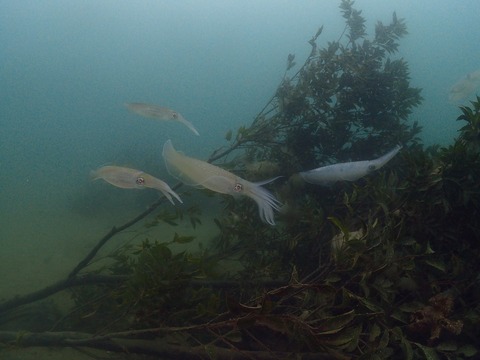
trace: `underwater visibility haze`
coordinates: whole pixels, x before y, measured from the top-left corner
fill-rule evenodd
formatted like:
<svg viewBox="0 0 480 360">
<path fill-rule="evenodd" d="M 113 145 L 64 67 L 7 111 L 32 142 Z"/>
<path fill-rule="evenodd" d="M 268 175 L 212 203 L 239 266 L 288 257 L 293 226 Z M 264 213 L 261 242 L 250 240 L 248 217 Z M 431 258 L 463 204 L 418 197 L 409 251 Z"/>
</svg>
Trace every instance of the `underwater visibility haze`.
<svg viewBox="0 0 480 360">
<path fill-rule="evenodd" d="M 95 348 L 102 357 L 109 351 L 165 358 L 346 359 L 473 359 L 479 356 L 480 316 L 479 268 L 480 242 L 480 63 L 478 1 L 349 0 L 327 1 L 248 0 L 122 1 L 4 1 L 0 6 L 0 359 L 29 354 L 29 346 L 41 346 L 39 358 L 52 358 L 48 346 Z M 83 359 L 86 354 L 72 350 L 68 358 Z"/>
</svg>

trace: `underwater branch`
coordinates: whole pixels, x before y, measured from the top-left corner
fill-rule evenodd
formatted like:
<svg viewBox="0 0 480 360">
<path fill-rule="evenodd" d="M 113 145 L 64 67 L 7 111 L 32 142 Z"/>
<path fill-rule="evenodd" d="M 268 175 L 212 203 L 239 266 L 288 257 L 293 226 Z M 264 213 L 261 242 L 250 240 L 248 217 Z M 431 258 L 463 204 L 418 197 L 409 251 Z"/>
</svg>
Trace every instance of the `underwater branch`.
<svg viewBox="0 0 480 360">
<path fill-rule="evenodd" d="M 170 333 L 207 328 L 233 326 L 232 319 L 216 324 L 206 324 L 195 326 L 172 328 L 157 328 L 128 331 L 97 336 L 88 333 L 67 331 L 63 332 L 20 333 L 12 331 L 0 331 L 0 342 L 15 344 L 23 346 L 55 346 L 78 347 L 87 347 L 118 352 L 124 352 L 157 356 L 164 358 L 179 359 L 203 359 L 210 358 L 211 354 L 215 354 L 215 359 L 245 359 L 274 360 L 291 358 L 292 352 L 251 350 L 240 350 L 234 347 L 227 348 L 214 345 L 189 347 L 174 345 L 163 339 L 156 337 L 152 339 L 152 335 L 163 333 Z M 331 355 L 320 353 L 296 353 L 295 355 L 305 360 L 314 359 L 331 359 Z M 141 339 L 142 335 L 149 339 Z"/>
</svg>

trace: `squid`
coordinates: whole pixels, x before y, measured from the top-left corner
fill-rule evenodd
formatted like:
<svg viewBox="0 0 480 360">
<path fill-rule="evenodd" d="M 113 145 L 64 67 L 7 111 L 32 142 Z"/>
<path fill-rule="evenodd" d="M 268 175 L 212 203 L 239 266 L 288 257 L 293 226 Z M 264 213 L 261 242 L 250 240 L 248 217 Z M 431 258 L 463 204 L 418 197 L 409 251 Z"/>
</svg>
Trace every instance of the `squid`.
<svg viewBox="0 0 480 360">
<path fill-rule="evenodd" d="M 178 195 L 165 182 L 146 173 L 140 170 L 117 166 L 104 166 L 91 172 L 92 180 L 102 179 L 107 182 L 117 187 L 125 189 L 137 189 L 152 188 L 161 191 L 166 198 L 174 205 L 173 197 L 181 203 L 183 202 Z"/>
<path fill-rule="evenodd" d="M 228 171 L 204 161 L 189 157 L 175 150 L 170 139 L 164 145 L 162 154 L 167 168 L 170 174 L 187 185 L 201 188 L 205 188 L 220 193 L 235 196 L 244 195 L 251 198 L 257 203 L 261 220 L 271 225 L 275 225 L 274 216 L 274 210 L 279 211 L 281 205 L 274 195 L 261 186 L 275 180 L 276 178 L 270 179 L 262 182 L 254 183 L 243 179 Z"/>
<path fill-rule="evenodd" d="M 389 161 L 401 150 L 401 146 L 397 145 L 393 150 L 378 158 L 373 160 L 339 163 L 330 165 L 299 173 L 302 178 L 308 183 L 322 185 L 328 185 L 338 181 L 354 181 L 374 171 L 379 169 Z"/>
<path fill-rule="evenodd" d="M 184 118 L 181 114 L 174 110 L 164 107 L 156 105 L 143 103 L 126 103 L 125 106 L 131 111 L 139 115 L 149 118 L 165 121 L 176 121 L 181 123 L 191 130 L 194 134 L 198 136 L 199 134 L 193 124 Z"/>
<path fill-rule="evenodd" d="M 480 70 L 478 70 L 468 74 L 454 84 L 450 90 L 449 95 L 449 102 L 456 102 L 464 99 L 471 95 L 480 85 Z"/>
</svg>

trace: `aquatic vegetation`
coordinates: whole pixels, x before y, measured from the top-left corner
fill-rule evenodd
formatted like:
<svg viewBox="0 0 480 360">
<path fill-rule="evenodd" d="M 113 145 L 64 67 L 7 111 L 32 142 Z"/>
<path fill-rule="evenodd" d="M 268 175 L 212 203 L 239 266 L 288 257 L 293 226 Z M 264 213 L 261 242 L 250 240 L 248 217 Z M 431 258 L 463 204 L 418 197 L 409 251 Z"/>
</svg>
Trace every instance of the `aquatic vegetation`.
<svg viewBox="0 0 480 360">
<path fill-rule="evenodd" d="M 360 160 L 360 156 L 374 158 L 390 150 L 392 144 L 408 145 L 419 141 L 417 137 L 420 129 L 416 123 L 409 123 L 408 117 L 414 107 L 418 106 L 422 100 L 419 89 L 410 86 L 408 66 L 405 60 L 389 58 L 397 51 L 399 39 L 407 33 L 405 23 L 394 14 L 390 25 L 376 24 L 374 39 L 368 39 L 365 30 L 365 21 L 358 11 L 352 8 L 352 2 L 342 1 L 341 8 L 346 24 L 344 35 L 337 41 L 330 42 L 322 49 L 316 44 L 322 32 L 322 27 L 310 41 L 311 51 L 304 64 L 291 77 L 288 72 L 272 98 L 250 127 L 239 127 L 236 136 L 230 136 L 236 149 L 245 148 L 252 161 L 266 160 L 292 166 L 283 169 L 286 175 L 317 167 L 321 164 Z"/>
<path fill-rule="evenodd" d="M 244 165 L 245 170 L 245 174 L 249 179 L 253 178 L 258 179 L 273 178 L 278 176 L 283 173 L 280 164 L 275 163 L 268 161 L 260 161 L 256 162 L 246 162 Z"/>
<path fill-rule="evenodd" d="M 217 296 L 206 288 L 185 286 L 194 279 L 215 278 L 215 259 L 207 260 L 204 254 L 196 255 L 183 251 L 173 253 L 169 246 L 173 244 L 185 245 L 195 240 L 195 236 L 187 236 L 176 233 L 170 241 L 144 239 L 140 244 L 120 248 L 111 254 L 112 264 L 109 268 L 110 276 L 117 277 L 123 277 L 126 281 L 108 286 L 86 286 L 77 288 L 72 291 L 73 300 L 78 304 L 83 304 L 82 308 L 70 315 L 68 321 L 78 327 L 86 331 L 101 327 L 105 330 L 116 327 L 120 324 L 126 325 L 132 328 L 143 328 L 158 325 L 159 321 L 165 324 L 176 325 L 189 321 L 193 318 L 201 319 L 197 306 L 205 300 L 219 302 Z M 89 313 L 90 321 L 85 323 L 82 318 Z"/>
<path fill-rule="evenodd" d="M 434 344 L 440 337 L 443 330 L 458 335 L 462 332 L 463 322 L 459 320 L 450 320 L 448 318 L 452 311 L 454 303 L 453 296 L 442 294 L 438 294 L 428 300 L 430 304 L 412 314 L 410 326 L 409 327 L 411 331 L 423 334 L 425 336 L 429 336 L 429 343 Z"/>
<path fill-rule="evenodd" d="M 68 333 L 23 335 L 17 344 L 38 344 L 39 335 L 48 344 L 100 347 L 118 351 L 147 352 L 174 358 L 329 359 L 462 359 L 479 357 L 480 295 L 477 278 L 480 271 L 480 136 L 480 99 L 460 108 L 459 121 L 466 122 L 452 146 L 424 148 L 417 136 L 419 125 L 407 122 L 410 111 L 421 102 L 420 89 L 410 88 L 406 61 L 388 58 L 398 50 L 398 41 L 406 32 L 405 23 L 394 14 L 390 24 L 377 23 L 373 39 L 367 37 L 365 20 L 350 0 L 342 0 L 340 8 L 346 24 L 344 35 L 322 48 L 317 43 L 322 27 L 311 40 L 312 52 L 303 66 L 289 79 L 285 77 L 273 97 L 252 123 L 226 135 L 231 145 L 217 150 L 206 163 L 180 154 L 167 142 L 164 154 L 170 171 L 188 184 L 203 187 L 228 195 L 242 179 L 235 175 L 249 172 L 248 163 L 280 164 L 286 175 L 345 161 L 365 167 L 364 159 L 386 156 L 380 162 L 383 168 L 353 182 L 337 182 L 328 187 L 308 186 L 297 176 L 273 183 L 277 196 L 284 202 L 275 227 L 260 225 L 253 202 L 243 197 L 222 196 L 224 210 L 215 220 L 219 232 L 210 246 L 179 248 L 196 240 L 177 231 L 173 236 L 143 234 L 142 242 L 119 248 L 110 254 L 104 268 L 87 269 L 101 247 L 116 234 L 156 211 L 143 225 L 147 232 L 162 222 L 175 227 L 183 217 L 189 218 L 193 226 L 199 225 L 199 208 L 158 210 L 159 202 L 123 226 L 113 228 L 63 281 L 44 290 L 0 304 L 0 311 L 70 288 L 76 306 L 57 327 Z M 223 163 L 221 168 L 210 163 L 238 151 L 243 161 Z M 295 68 L 293 54 L 287 57 L 287 73 Z M 0 333 L 0 340 L 15 344 L 14 336 Z M 391 144 L 404 144 L 402 151 L 391 150 Z M 263 218 L 274 221 L 266 212 Z"/>
<path fill-rule="evenodd" d="M 468 123 L 460 129 L 461 133 L 460 140 L 463 143 L 472 150 L 478 152 L 480 149 L 480 97 L 476 96 L 476 101 L 471 102 L 472 107 L 463 106 L 459 108 L 462 112 L 462 115 L 457 118 L 458 121 L 465 121 Z"/>
<path fill-rule="evenodd" d="M 137 114 L 148 118 L 152 118 L 157 120 L 168 121 L 176 121 L 184 125 L 191 130 L 194 134 L 198 136 L 199 134 L 193 124 L 184 118 L 181 114 L 174 110 L 164 107 L 156 105 L 143 103 L 126 103 L 125 106 L 131 111 Z"/>
</svg>

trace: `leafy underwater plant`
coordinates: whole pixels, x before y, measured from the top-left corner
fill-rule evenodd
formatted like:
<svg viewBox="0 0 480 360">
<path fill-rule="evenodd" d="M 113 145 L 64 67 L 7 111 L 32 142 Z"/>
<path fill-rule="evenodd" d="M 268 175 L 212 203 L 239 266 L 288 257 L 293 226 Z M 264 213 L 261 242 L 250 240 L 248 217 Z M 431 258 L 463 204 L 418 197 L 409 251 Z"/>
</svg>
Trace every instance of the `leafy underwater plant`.
<svg viewBox="0 0 480 360">
<path fill-rule="evenodd" d="M 479 151 L 480 143 L 480 97 L 477 96 L 476 101 L 471 101 L 472 107 L 463 106 L 459 107 L 463 114 L 458 117 L 457 120 L 461 121 L 465 121 L 468 123 L 460 129 L 461 135 L 459 140 L 463 142 L 477 152 Z"/>
<path fill-rule="evenodd" d="M 340 7 L 346 23 L 344 34 L 339 40 L 331 42 L 324 48 L 318 49 L 317 40 L 322 31 L 322 27 L 310 41 L 311 53 L 305 62 L 291 78 L 286 76 L 269 103 L 249 127 L 241 127 L 233 138 L 238 145 L 247 149 L 247 156 L 253 161 L 266 160 L 282 164 L 283 172 L 290 173 L 316 167 L 321 163 L 350 159 L 357 160 L 358 154 L 371 158 L 387 151 L 396 143 L 406 144 L 410 141 L 419 141 L 416 137 L 421 129 L 415 124 L 407 124 L 408 115 L 422 100 L 420 89 L 410 87 L 408 65 L 403 59 L 393 59 L 389 56 L 397 52 L 399 39 L 407 33 L 405 23 L 394 14 L 390 25 L 377 23 L 374 38 L 368 39 L 365 30 L 365 21 L 360 11 L 353 9 L 353 1 L 342 1 Z M 287 69 L 292 69 L 293 54 L 288 56 Z"/>
</svg>

